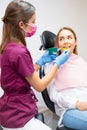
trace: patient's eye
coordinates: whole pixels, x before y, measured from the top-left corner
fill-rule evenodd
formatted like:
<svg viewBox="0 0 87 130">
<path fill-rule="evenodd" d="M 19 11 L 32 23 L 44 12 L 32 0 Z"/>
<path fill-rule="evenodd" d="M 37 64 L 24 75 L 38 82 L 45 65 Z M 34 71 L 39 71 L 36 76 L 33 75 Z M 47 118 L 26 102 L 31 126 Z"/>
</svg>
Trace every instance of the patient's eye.
<svg viewBox="0 0 87 130">
<path fill-rule="evenodd" d="M 69 35 L 65 37 L 63 36 L 59 37 L 59 41 L 62 42 L 64 42 L 66 40 L 72 40 L 74 38 L 70 35 Z"/>
<path fill-rule="evenodd" d="M 60 36 L 59 41 L 63 41 L 64 39 L 64 37 L 61 37 Z"/>
<path fill-rule="evenodd" d="M 69 40 L 73 39 L 72 38 L 72 36 L 70 35 L 66 38 Z"/>
</svg>

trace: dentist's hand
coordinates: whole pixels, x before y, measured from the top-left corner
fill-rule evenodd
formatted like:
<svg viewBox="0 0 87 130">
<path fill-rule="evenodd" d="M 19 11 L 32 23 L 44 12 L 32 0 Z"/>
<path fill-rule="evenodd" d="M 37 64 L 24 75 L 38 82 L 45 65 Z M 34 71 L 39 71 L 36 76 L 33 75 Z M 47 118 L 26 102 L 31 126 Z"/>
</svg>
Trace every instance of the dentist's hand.
<svg viewBox="0 0 87 130">
<path fill-rule="evenodd" d="M 40 67 L 45 64 L 51 62 L 56 59 L 57 55 L 57 54 L 60 49 L 58 49 L 57 52 L 51 55 L 50 56 L 49 51 L 45 52 L 41 57 L 41 58 L 36 61 L 36 65 L 37 63 Z"/>
<path fill-rule="evenodd" d="M 53 62 L 53 63 L 58 65 L 58 67 L 59 69 L 61 65 L 65 63 L 68 59 L 70 54 L 70 50 L 68 51 L 63 51 L 62 54 L 57 57 L 56 58 Z"/>
</svg>

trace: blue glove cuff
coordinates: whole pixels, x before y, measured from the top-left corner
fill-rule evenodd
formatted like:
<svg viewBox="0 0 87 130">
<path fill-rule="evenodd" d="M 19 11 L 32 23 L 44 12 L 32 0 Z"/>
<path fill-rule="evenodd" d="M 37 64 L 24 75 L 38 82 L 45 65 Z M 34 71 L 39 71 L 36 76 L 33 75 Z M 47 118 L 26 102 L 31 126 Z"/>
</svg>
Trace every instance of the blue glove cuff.
<svg viewBox="0 0 87 130">
<path fill-rule="evenodd" d="M 55 61 L 54 59 L 53 64 L 57 64 L 57 65 L 59 69 L 61 65 L 60 61 L 57 60 L 57 63 L 56 60 Z"/>
<path fill-rule="evenodd" d="M 36 61 L 36 65 L 37 64 L 41 67 L 43 65 L 43 61 L 44 60 L 40 59 Z"/>
</svg>

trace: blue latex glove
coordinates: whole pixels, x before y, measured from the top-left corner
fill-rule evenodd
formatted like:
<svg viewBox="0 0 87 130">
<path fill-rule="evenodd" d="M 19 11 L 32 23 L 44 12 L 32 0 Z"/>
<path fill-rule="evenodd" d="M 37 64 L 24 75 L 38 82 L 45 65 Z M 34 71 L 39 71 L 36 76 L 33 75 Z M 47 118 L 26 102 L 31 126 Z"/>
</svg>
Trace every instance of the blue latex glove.
<svg viewBox="0 0 87 130">
<path fill-rule="evenodd" d="M 54 51 L 51 55 L 50 53 L 52 59 L 54 60 L 55 58 L 56 60 L 57 54 L 60 50 L 60 49 L 59 47 L 55 53 Z"/>
<path fill-rule="evenodd" d="M 45 64 L 51 62 L 56 59 L 57 55 L 57 53 L 60 49 L 58 48 L 57 52 L 55 54 L 50 55 L 49 52 L 50 51 L 45 52 L 41 57 L 41 58 L 36 61 L 36 65 L 37 63 L 40 67 Z"/>
<path fill-rule="evenodd" d="M 70 50 L 68 51 L 63 51 L 62 54 L 57 57 L 56 58 L 53 62 L 55 65 L 55 62 L 58 66 L 59 69 L 61 65 L 65 63 L 68 59 L 70 54 Z"/>
</svg>

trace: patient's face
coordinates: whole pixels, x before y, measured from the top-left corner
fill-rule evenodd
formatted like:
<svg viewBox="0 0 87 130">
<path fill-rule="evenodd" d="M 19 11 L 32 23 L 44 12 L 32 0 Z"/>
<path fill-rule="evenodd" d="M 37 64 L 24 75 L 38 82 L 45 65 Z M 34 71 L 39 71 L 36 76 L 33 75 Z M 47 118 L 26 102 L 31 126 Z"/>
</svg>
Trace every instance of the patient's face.
<svg viewBox="0 0 87 130">
<path fill-rule="evenodd" d="M 58 40 L 59 48 L 64 48 L 68 49 L 69 48 L 72 54 L 76 45 L 76 41 L 74 36 L 72 32 L 69 30 L 65 30 L 67 29 L 63 30 L 59 33 Z"/>
</svg>

